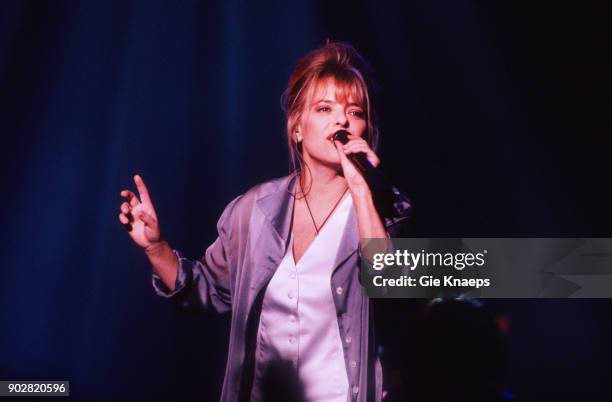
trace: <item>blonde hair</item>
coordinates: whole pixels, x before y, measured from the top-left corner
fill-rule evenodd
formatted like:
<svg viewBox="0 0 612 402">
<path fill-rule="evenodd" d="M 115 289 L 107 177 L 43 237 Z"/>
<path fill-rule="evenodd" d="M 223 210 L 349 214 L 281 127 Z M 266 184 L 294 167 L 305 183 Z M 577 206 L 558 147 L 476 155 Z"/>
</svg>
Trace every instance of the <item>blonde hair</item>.
<svg viewBox="0 0 612 402">
<path fill-rule="evenodd" d="M 338 91 L 336 95 L 337 99 L 345 100 L 351 95 L 364 110 L 366 122 L 366 130 L 364 138 L 373 150 L 377 150 L 379 139 L 379 133 L 371 97 L 373 87 L 370 77 L 371 71 L 368 64 L 358 52 L 350 45 L 336 42 L 332 42 L 328 40 L 324 46 L 310 52 L 298 61 L 290 77 L 288 85 L 281 98 L 282 107 L 286 115 L 287 125 L 287 137 L 291 167 L 291 172 L 300 171 L 304 162 L 301 153 L 301 145 L 295 139 L 295 130 L 305 109 L 307 101 L 312 97 L 313 93 L 321 88 L 321 83 L 330 77 L 334 80 Z"/>
</svg>

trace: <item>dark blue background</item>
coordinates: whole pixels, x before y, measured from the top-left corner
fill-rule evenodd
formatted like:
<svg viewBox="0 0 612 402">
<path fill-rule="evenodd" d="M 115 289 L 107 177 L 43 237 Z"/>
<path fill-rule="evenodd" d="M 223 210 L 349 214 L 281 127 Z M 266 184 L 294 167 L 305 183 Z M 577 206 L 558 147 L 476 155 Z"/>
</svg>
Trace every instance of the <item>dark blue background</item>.
<svg viewBox="0 0 612 402">
<path fill-rule="evenodd" d="M 352 42 L 371 62 L 377 72 L 382 122 L 382 159 L 386 170 L 414 201 L 413 234 L 424 236 L 611 236 L 610 141 L 610 6 L 597 3 L 566 6 L 546 2 L 426 1 L 308 1 L 276 2 L 144 1 L 0 1 L 0 48 L 1 218 L 0 371 L 1 380 L 69 379 L 74 399 L 217 399 L 225 367 L 228 317 L 186 315 L 153 295 L 146 258 L 130 241 L 117 219 L 120 189 L 133 185 L 131 175 L 139 172 L 148 184 L 167 240 L 191 257 L 199 257 L 215 235 L 215 222 L 226 203 L 258 182 L 289 173 L 280 96 L 296 59 L 328 38 Z M 578 394 L 606 400 L 605 379 L 611 367 L 612 303 L 605 301 L 487 301 L 486 307 L 510 319 L 511 329 L 506 338 L 509 361 L 508 390 L 520 400 L 543 399 L 576 400 Z M 381 302 L 379 332 L 389 371 L 414 305 L 404 301 Z"/>
</svg>

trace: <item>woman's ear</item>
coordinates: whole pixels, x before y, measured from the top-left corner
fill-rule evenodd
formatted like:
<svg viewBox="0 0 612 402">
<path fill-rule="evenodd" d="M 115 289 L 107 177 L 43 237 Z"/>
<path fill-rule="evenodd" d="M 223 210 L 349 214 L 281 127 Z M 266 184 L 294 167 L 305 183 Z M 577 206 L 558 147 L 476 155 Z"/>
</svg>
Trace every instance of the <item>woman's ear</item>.
<svg viewBox="0 0 612 402">
<path fill-rule="evenodd" d="M 299 143 L 302 141 L 301 130 L 299 126 L 297 126 L 294 131 L 294 137 L 296 142 Z"/>
</svg>

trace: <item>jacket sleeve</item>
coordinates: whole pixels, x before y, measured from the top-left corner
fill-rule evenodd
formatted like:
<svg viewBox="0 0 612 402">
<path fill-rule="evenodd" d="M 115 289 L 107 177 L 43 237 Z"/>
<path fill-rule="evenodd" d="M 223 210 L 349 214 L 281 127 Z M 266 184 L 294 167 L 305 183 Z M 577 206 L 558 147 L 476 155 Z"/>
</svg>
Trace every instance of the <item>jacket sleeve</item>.
<svg viewBox="0 0 612 402">
<path fill-rule="evenodd" d="M 407 236 L 407 224 L 412 212 L 412 203 L 408 197 L 397 188 L 393 186 L 393 192 L 395 196 L 392 213 L 387 216 L 382 217 L 385 228 L 389 238 Z"/>
<path fill-rule="evenodd" d="M 374 269 L 373 264 L 364 257 L 362 251 L 362 246 L 366 246 L 369 242 L 376 249 L 385 249 L 387 253 L 394 253 L 395 251 L 391 239 L 408 235 L 408 229 L 407 225 L 412 211 L 412 204 L 409 198 L 397 188 L 393 186 L 393 192 L 395 195 L 392 212 L 381 217 L 387 234 L 387 240 L 379 240 L 361 241 L 358 249 L 360 266 L 360 283 L 365 286 L 364 280 L 370 283 L 374 277 L 381 274 L 378 270 Z M 388 289 L 384 287 L 377 288 L 369 287 L 373 293 L 371 296 L 383 297 L 388 293 Z M 398 276 L 409 274 L 409 269 L 397 270 Z"/>
<path fill-rule="evenodd" d="M 230 311 L 232 307 L 232 293 L 230 284 L 229 241 L 229 235 L 234 207 L 240 196 L 226 206 L 217 224 L 218 235 L 215 241 L 207 248 L 203 257 L 199 260 L 192 260 L 185 258 L 179 250 L 173 250 L 179 262 L 179 266 L 174 291 L 169 291 L 155 270 L 152 273 L 152 285 L 157 295 L 171 300 L 182 308 L 194 311 L 211 311 L 222 313 Z"/>
</svg>

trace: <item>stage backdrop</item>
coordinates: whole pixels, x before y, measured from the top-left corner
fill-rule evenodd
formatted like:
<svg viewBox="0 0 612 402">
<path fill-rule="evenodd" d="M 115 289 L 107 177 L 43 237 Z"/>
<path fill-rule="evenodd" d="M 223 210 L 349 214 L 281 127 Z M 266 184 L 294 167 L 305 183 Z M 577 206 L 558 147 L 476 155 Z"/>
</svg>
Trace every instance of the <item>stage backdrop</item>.
<svg viewBox="0 0 612 402">
<path fill-rule="evenodd" d="M 0 380 L 70 380 L 74 399 L 217 399 L 224 371 L 229 317 L 186 315 L 152 293 L 149 268 L 143 253 L 133 245 L 117 219 L 120 189 L 133 188 L 132 176 L 139 172 L 149 186 L 166 239 L 190 257 L 199 257 L 215 237 L 215 223 L 227 202 L 256 183 L 289 173 L 280 96 L 294 63 L 300 56 L 329 39 L 350 42 L 372 62 L 379 84 L 383 168 L 414 201 L 413 234 L 421 236 L 612 236 L 609 77 L 610 7 L 590 5 L 554 6 L 538 2 L 430 1 L 275 1 L 4 1 L 0 3 L 0 107 L 2 207 L 1 211 Z M 582 391 L 602 395 L 602 374 L 610 371 L 610 302 L 584 301 L 497 301 L 484 306 L 509 318 L 512 327 L 506 337 L 509 375 L 507 389 L 519 399 L 556 395 L 558 400 L 574 400 Z M 404 332 L 409 333 L 410 303 L 382 303 L 378 330 L 390 371 Z"/>
</svg>

